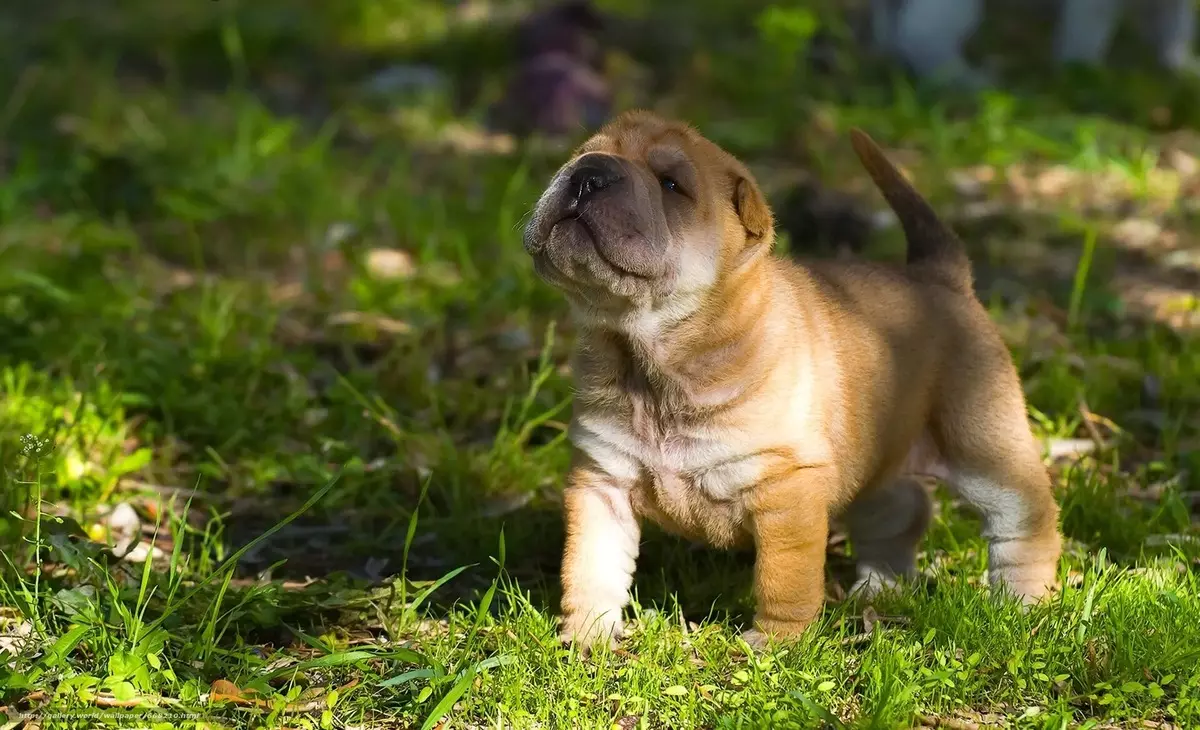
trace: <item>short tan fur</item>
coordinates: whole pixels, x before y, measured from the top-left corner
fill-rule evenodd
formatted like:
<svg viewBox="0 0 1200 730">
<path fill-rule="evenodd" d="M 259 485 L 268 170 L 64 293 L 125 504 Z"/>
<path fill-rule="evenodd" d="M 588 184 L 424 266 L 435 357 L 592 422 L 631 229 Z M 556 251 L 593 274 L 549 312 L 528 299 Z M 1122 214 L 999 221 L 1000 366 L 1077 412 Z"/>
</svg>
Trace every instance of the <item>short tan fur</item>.
<svg viewBox="0 0 1200 730">
<path fill-rule="evenodd" d="M 525 244 L 540 274 L 567 295 L 579 333 L 573 367 L 577 396 L 570 430 L 574 453 L 565 491 L 566 544 L 562 567 L 562 637 L 586 643 L 618 638 L 636 564 L 641 524 L 648 519 L 682 536 L 717 546 L 755 546 L 756 619 L 746 638 L 754 644 L 796 636 L 816 618 L 823 601 L 825 550 L 832 519 L 845 520 L 858 563 L 858 588 L 868 594 L 914 572 L 917 548 L 930 518 L 929 496 L 914 476 L 939 476 L 981 514 L 989 549 L 989 580 L 1030 602 L 1054 588 L 1060 545 L 1057 508 L 1010 354 L 972 288 L 971 265 L 958 238 L 864 132 L 852 131 L 850 143 L 901 222 L 908 241 L 908 262 L 899 266 L 863 261 L 816 261 L 800 264 L 770 254 L 774 236 L 771 210 L 748 168 L 687 125 L 638 110 L 621 115 L 586 142 L 549 183 L 525 231 Z"/>
</svg>

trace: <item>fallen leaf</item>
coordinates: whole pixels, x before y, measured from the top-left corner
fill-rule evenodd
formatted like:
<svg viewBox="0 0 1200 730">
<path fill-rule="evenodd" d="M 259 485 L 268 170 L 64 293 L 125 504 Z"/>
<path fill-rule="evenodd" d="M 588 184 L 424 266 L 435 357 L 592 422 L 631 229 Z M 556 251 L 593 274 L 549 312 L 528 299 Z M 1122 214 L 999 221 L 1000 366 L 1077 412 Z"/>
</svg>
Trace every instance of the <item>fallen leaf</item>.
<svg viewBox="0 0 1200 730">
<path fill-rule="evenodd" d="M 406 279 L 412 277 L 417 269 L 410 254 L 402 250 L 377 248 L 368 252 L 365 264 L 369 274 L 379 279 L 390 280 Z"/>
<path fill-rule="evenodd" d="M 957 194 L 965 198 L 978 198 L 986 194 L 986 185 L 994 179 L 994 169 L 988 166 L 980 166 L 967 169 L 953 170 L 948 175 L 951 184 Z"/>
<path fill-rule="evenodd" d="M 166 557 L 165 551 L 157 545 L 146 542 L 141 542 L 136 545 L 127 553 L 122 556 L 122 559 L 128 562 L 136 564 L 144 563 L 147 560 L 160 560 Z"/>
<path fill-rule="evenodd" d="M 1155 221 L 1142 218 L 1128 218 L 1116 224 L 1109 233 L 1115 241 L 1128 248 L 1136 250 L 1146 249 L 1153 245 L 1161 236 L 1163 232 L 1162 226 Z"/>
<path fill-rule="evenodd" d="M 375 328 L 385 333 L 394 335 L 411 333 L 413 329 L 412 325 L 404 321 L 390 318 L 379 314 L 353 311 L 333 314 L 327 320 L 327 324 L 331 326 L 338 326 L 361 325 Z"/>
<path fill-rule="evenodd" d="M 274 709 L 274 703 L 270 700 L 257 697 L 254 692 L 244 691 L 228 680 L 220 679 L 214 681 L 210 687 L 210 701 L 226 701 L 245 706 L 251 706 L 267 709 Z M 319 688 L 313 688 L 296 701 L 290 703 L 281 708 L 280 712 L 291 713 L 314 712 L 325 708 L 328 694 Z M 333 690 L 340 695 L 359 683 L 357 678 Z"/>
<path fill-rule="evenodd" d="M 862 616 L 865 632 L 870 633 L 879 621 L 879 615 L 875 609 L 871 606 L 867 606 L 863 611 Z"/>
<path fill-rule="evenodd" d="M 1047 455 L 1050 460 L 1055 461 L 1070 458 L 1077 458 L 1094 452 L 1096 448 L 1096 443 L 1090 439 L 1058 438 L 1051 438 L 1046 440 Z"/>
<path fill-rule="evenodd" d="M 1177 148 L 1171 148 L 1163 152 L 1162 159 L 1166 166 L 1176 171 L 1183 177 L 1191 177 L 1196 175 L 1200 170 L 1200 164 L 1194 156 Z"/>
<path fill-rule="evenodd" d="M 141 520 L 135 509 L 128 502 L 121 502 L 115 506 L 105 519 L 105 526 L 107 530 L 106 541 L 112 547 L 114 554 L 121 558 L 125 558 L 134 548 L 141 533 Z"/>
<path fill-rule="evenodd" d="M 216 702 L 223 701 L 229 701 L 238 704 L 252 704 L 252 699 L 243 694 L 242 690 L 234 683 L 224 679 L 213 680 L 210 686 L 210 701 Z"/>
<path fill-rule="evenodd" d="M 0 630 L 0 652 L 6 652 L 12 655 L 19 655 L 28 643 L 32 634 L 32 623 L 25 621 L 19 624 Z"/>
<path fill-rule="evenodd" d="M 1058 196 L 1066 192 L 1077 177 L 1076 173 L 1069 167 L 1062 165 L 1053 165 L 1040 173 L 1035 180 L 1034 185 L 1035 191 L 1042 196 Z"/>
</svg>

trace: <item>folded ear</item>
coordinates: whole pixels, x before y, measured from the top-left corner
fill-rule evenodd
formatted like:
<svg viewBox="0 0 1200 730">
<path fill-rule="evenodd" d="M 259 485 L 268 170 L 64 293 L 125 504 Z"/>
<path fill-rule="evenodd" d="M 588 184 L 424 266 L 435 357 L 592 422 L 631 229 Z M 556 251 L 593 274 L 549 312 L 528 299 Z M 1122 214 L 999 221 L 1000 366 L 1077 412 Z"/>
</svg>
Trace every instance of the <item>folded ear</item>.
<svg viewBox="0 0 1200 730">
<path fill-rule="evenodd" d="M 734 207 L 750 239 L 764 239 L 772 232 L 773 226 L 772 214 L 766 200 L 757 184 L 748 173 L 740 171 L 736 173 L 733 200 Z"/>
</svg>

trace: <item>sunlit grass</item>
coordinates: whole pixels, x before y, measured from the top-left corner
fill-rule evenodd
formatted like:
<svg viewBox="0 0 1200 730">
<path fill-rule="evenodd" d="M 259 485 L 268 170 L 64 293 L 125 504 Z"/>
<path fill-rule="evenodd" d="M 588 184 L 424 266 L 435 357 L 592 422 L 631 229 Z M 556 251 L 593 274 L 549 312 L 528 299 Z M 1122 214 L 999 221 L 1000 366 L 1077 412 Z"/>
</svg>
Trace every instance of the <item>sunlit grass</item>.
<svg viewBox="0 0 1200 730">
<path fill-rule="evenodd" d="M 519 243 L 522 219 L 562 153 L 532 145 L 503 155 L 452 153 L 437 138 L 446 119 L 479 129 L 478 110 L 458 111 L 445 91 L 387 100 L 362 90 L 380 64 L 436 61 L 453 83 L 473 73 L 486 95 L 501 81 L 494 27 L 438 3 L 307 6 L 222 2 L 149 4 L 61 19 L 8 46 L 40 56 L 0 71 L 15 90 L 1 112 L 0 184 L 0 704 L 7 712 L 68 713 L 61 727 L 128 726 L 131 712 L 169 728 L 187 725 L 168 711 L 217 727 L 901 727 L 942 719 L 1051 728 L 1200 722 L 1200 545 L 1194 517 L 1200 464 L 1200 350 L 1193 335 L 1149 321 L 1114 285 L 1128 263 L 1112 228 L 1125 219 L 1154 220 L 1187 251 L 1196 223 L 1176 208 L 1191 179 L 1184 166 L 1158 164 L 1164 139 L 1124 110 L 1149 87 L 1111 90 L 1113 117 L 1081 112 L 1035 83 L 976 99 L 932 99 L 864 62 L 855 89 L 790 62 L 825 16 L 794 7 L 762 14 L 714 0 L 711 15 L 686 17 L 659 3 L 636 15 L 711 39 L 709 58 L 676 64 L 679 91 L 660 101 L 765 172 L 811 164 L 830 185 L 872 198 L 842 136 L 857 125 L 888 144 L 956 224 L 968 228 L 984 296 L 1017 357 L 1039 437 L 1097 444 L 1091 454 L 1053 465 L 1067 543 L 1061 594 L 1028 612 L 984 590 L 985 549 L 976 520 L 945 498 L 923 547 L 920 580 L 871 607 L 835 599 L 800 644 L 752 657 L 736 637 L 752 613 L 750 555 L 701 550 L 647 529 L 626 641 L 586 660 L 554 640 L 562 529 L 557 497 L 568 456 L 571 330 L 560 297 L 536 280 Z M 983 165 L 992 172 L 970 196 L 956 189 L 951 173 Z M 897 230 L 881 229 L 867 255 L 895 256 L 901 249 Z M 142 548 L 135 560 L 99 543 L 125 529 Z M 1003 220 L 964 214 L 972 196 L 1006 206 Z M 133 508 L 136 525 L 113 525 L 114 507 Z M 833 548 L 831 583 L 846 564 L 844 545 Z M 1066 261 L 1028 275 L 1021 264 Z"/>
</svg>

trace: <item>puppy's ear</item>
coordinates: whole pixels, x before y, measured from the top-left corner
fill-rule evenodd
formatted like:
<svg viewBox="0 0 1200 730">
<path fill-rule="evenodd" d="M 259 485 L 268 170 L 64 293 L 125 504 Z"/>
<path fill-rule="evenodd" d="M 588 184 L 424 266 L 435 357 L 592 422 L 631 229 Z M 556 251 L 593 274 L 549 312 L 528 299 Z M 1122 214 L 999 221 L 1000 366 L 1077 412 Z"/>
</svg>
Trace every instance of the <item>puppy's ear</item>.
<svg viewBox="0 0 1200 730">
<path fill-rule="evenodd" d="M 772 213 L 766 200 L 757 184 L 748 173 L 740 171 L 735 174 L 733 201 L 734 207 L 750 239 L 758 240 L 766 237 L 773 228 Z"/>
</svg>

